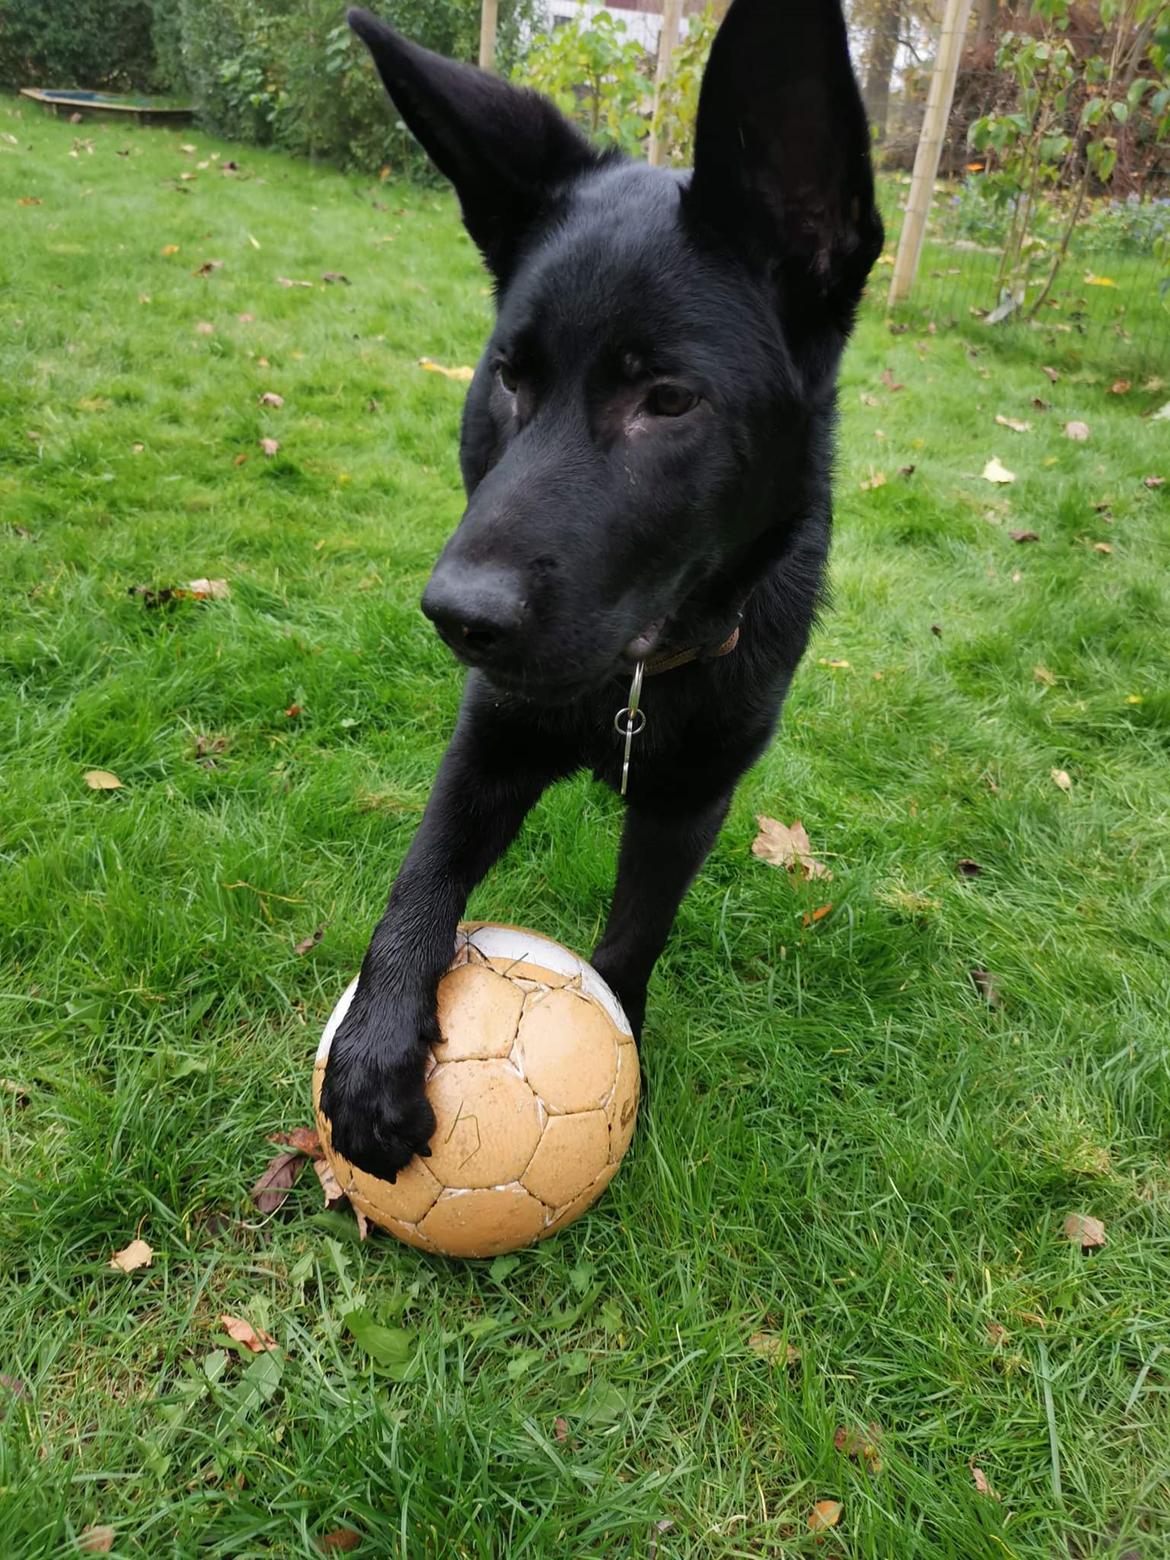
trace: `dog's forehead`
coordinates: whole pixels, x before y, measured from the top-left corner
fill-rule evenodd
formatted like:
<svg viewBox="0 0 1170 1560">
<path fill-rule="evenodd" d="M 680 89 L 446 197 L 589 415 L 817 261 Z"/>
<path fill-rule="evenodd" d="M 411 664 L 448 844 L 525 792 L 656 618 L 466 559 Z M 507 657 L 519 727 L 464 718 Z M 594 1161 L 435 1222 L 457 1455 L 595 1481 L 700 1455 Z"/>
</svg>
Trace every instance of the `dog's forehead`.
<svg viewBox="0 0 1170 1560">
<path fill-rule="evenodd" d="M 594 342 L 628 333 L 696 322 L 696 303 L 704 292 L 703 264 L 689 241 L 680 216 L 680 196 L 685 180 L 676 174 L 640 165 L 619 164 L 574 183 L 556 220 L 525 257 L 500 301 L 500 330 L 505 336 L 534 330 L 561 340 L 580 338 Z"/>
</svg>

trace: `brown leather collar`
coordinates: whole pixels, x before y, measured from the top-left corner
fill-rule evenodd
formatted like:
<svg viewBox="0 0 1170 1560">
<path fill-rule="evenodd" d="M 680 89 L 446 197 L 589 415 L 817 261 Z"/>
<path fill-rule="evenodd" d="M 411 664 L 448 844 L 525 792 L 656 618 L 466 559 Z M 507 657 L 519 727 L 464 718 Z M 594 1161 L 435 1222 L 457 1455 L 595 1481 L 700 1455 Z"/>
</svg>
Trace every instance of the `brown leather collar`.
<svg viewBox="0 0 1170 1560">
<path fill-rule="evenodd" d="M 714 650 L 707 651 L 699 647 L 693 647 L 649 657 L 644 663 L 644 676 L 652 676 L 672 670 L 700 659 L 713 659 L 725 656 L 733 652 L 738 644 L 741 628 L 737 625 L 728 638 Z"/>
</svg>

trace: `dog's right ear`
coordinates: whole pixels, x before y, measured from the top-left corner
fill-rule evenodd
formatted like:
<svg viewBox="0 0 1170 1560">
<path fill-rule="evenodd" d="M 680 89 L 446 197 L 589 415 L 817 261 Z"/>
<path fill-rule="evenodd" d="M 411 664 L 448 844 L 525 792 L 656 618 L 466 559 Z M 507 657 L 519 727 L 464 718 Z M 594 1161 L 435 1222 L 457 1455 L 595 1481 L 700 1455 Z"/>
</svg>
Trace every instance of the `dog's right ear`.
<svg viewBox="0 0 1170 1560">
<path fill-rule="evenodd" d="M 440 172 L 451 181 L 460 200 L 465 226 L 498 280 L 506 279 L 525 236 L 563 184 L 598 162 L 599 154 L 547 99 L 532 91 L 518 89 L 474 66 L 456 63 L 411 42 L 365 10 L 352 9 L 346 14 L 350 26 L 367 46 L 387 90 L 407 125 Z"/>
</svg>

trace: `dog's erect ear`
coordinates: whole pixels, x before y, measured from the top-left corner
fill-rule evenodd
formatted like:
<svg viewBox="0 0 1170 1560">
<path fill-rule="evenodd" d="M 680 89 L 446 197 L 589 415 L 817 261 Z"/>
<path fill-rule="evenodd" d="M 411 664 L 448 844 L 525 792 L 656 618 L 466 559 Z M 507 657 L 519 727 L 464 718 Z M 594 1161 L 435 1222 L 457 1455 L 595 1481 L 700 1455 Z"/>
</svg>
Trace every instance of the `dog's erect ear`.
<svg viewBox="0 0 1170 1560">
<path fill-rule="evenodd" d="M 367 46 L 385 86 L 408 127 L 434 163 L 455 187 L 468 231 L 498 279 L 505 279 L 525 234 L 560 185 L 596 163 L 599 155 L 550 102 L 534 92 L 518 89 L 473 66 L 456 63 L 408 41 L 368 12 L 353 8 L 346 14 L 350 26 Z"/>
<path fill-rule="evenodd" d="M 694 175 L 684 203 L 691 219 L 779 264 L 794 305 L 805 307 L 817 297 L 847 325 L 869 270 L 881 249 L 883 233 L 875 202 L 867 120 L 852 69 L 840 0 L 734 0 L 713 44 L 701 88 L 695 139 Z"/>
</svg>

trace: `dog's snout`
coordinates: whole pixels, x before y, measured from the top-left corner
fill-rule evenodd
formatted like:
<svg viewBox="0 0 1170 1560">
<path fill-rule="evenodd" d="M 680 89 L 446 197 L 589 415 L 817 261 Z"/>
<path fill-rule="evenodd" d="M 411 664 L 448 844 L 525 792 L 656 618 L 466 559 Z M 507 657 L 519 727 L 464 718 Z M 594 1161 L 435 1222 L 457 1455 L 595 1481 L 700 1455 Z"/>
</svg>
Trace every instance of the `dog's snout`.
<svg viewBox="0 0 1170 1560">
<path fill-rule="evenodd" d="M 437 568 L 426 588 L 421 603 L 423 612 L 434 624 L 440 635 L 462 659 L 479 664 L 486 664 L 500 659 L 516 649 L 524 626 L 525 603 L 520 580 L 510 573 L 496 568 Z"/>
</svg>

